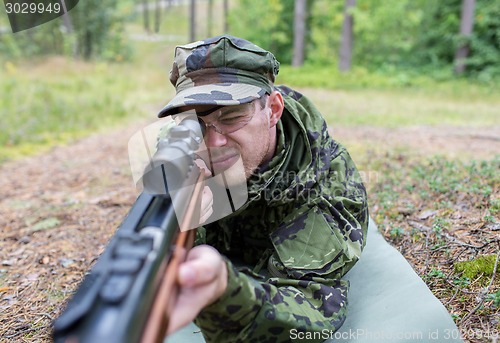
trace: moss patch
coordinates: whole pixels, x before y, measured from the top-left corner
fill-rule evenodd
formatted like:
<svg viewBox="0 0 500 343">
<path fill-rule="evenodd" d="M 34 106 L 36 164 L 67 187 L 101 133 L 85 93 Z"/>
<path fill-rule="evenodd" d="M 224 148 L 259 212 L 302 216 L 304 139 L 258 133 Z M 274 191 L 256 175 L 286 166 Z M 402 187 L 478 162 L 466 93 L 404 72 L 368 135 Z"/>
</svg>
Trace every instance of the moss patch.
<svg viewBox="0 0 500 343">
<path fill-rule="evenodd" d="M 455 270 L 460 273 L 463 273 L 463 276 L 472 279 L 476 278 L 478 275 L 486 277 L 493 274 L 494 267 L 496 259 L 496 255 L 484 255 L 476 258 L 470 261 L 463 262 L 459 262 L 455 263 Z"/>
</svg>

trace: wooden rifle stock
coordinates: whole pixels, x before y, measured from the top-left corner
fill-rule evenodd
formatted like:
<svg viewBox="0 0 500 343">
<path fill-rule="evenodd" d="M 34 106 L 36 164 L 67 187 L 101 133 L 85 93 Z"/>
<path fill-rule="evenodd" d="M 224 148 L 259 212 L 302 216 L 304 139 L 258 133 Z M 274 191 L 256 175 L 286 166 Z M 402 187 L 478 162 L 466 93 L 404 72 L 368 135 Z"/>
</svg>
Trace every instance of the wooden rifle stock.
<svg viewBox="0 0 500 343">
<path fill-rule="evenodd" d="M 168 326 L 170 315 L 176 303 L 178 292 L 177 278 L 179 266 L 185 259 L 188 252 L 193 247 L 196 231 L 190 228 L 197 225 L 199 223 L 193 223 L 193 218 L 197 219 L 201 217 L 195 213 L 199 212 L 203 188 L 203 183 L 204 175 L 201 171 L 185 215 L 180 225 L 180 232 L 170 259 L 165 269 L 165 273 L 159 287 L 157 295 L 149 316 L 141 341 L 141 343 L 159 343 L 164 340 Z"/>
</svg>

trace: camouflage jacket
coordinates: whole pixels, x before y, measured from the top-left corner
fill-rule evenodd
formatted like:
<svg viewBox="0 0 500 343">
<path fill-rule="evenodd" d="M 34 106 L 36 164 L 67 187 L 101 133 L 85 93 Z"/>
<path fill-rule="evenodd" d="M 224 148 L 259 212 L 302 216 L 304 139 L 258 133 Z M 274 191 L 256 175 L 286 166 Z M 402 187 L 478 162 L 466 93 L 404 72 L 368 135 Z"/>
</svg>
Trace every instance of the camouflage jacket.
<svg viewBox="0 0 500 343">
<path fill-rule="evenodd" d="M 195 322 L 200 327 L 207 342 L 291 342 L 290 330 L 294 329 L 298 332 L 310 332 L 336 331 L 343 323 L 346 317 L 348 282 L 340 278 L 358 261 L 365 242 L 368 220 L 367 196 L 359 174 L 347 150 L 329 136 L 326 123 L 319 112 L 309 100 L 299 93 L 283 86 L 277 88 L 284 96 L 285 110 L 278 124 L 278 139 L 276 156 L 266 166 L 262 166 L 248 181 L 249 198 L 244 206 L 229 216 L 198 229 L 198 244 L 205 243 L 213 246 L 226 257 L 229 273 L 227 289 L 223 296 L 200 313 Z"/>
</svg>

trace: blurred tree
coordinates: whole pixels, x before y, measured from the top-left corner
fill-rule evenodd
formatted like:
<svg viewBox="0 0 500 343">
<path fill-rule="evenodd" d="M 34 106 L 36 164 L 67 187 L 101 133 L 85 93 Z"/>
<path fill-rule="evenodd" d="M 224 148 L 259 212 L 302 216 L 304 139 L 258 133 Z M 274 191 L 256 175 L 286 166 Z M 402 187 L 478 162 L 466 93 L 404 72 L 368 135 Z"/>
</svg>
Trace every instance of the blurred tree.
<svg viewBox="0 0 500 343">
<path fill-rule="evenodd" d="M 142 0 L 143 21 L 144 28 L 147 33 L 151 33 L 150 28 L 149 9 L 149 5 L 148 0 Z"/>
<path fill-rule="evenodd" d="M 412 47 L 413 54 L 412 59 L 415 65 L 433 65 L 440 68 L 444 66 L 449 67 L 455 64 L 457 48 L 467 43 L 469 52 L 466 58 L 461 58 L 464 65 L 464 73 L 475 76 L 488 81 L 493 77 L 500 76 L 500 0 L 478 0 L 472 10 L 475 14 L 471 17 L 470 8 L 467 14 L 469 18 L 471 27 L 471 33 L 468 39 L 460 34 L 460 27 L 463 22 L 460 17 L 462 0 L 442 0 L 428 3 L 425 16 L 422 22 L 418 41 Z"/>
<path fill-rule="evenodd" d="M 228 20 L 229 12 L 229 4 L 228 0 L 224 0 L 223 2 L 224 20 L 224 32 L 227 33 L 229 32 L 229 18 Z"/>
<path fill-rule="evenodd" d="M 196 8 L 195 1 L 197 0 L 191 0 L 190 3 L 189 10 L 190 8 L 190 26 L 189 33 L 190 41 L 193 42 L 195 41 L 196 33 Z"/>
<path fill-rule="evenodd" d="M 90 59 L 96 57 L 117 61 L 125 60 L 131 56 L 131 47 L 124 38 L 124 23 L 132 14 L 125 6 L 119 7 L 118 4 L 123 4 L 125 0 L 109 0 L 104 2 L 97 0 L 86 0 L 81 2 L 66 15 L 34 28 L 18 33 L 8 33 L 0 35 L 0 53 L 2 58 L 28 58 L 38 55 L 61 55 L 66 54 L 76 58 Z M 8 20 L 5 12 L 0 11 L 0 27 L 8 25 Z"/>
<path fill-rule="evenodd" d="M 5 11 L 0 11 L 0 58 L 20 58 L 46 54 L 62 54 L 64 50 L 63 38 L 65 29 L 61 30 L 60 19 L 55 19 L 37 27 L 16 33 L 12 33 L 7 15 Z"/>
<path fill-rule="evenodd" d="M 500 77 L 500 0 L 490 0 L 485 2 L 481 1 L 477 2 L 475 16 L 474 31 L 471 40 L 470 48 L 471 52 L 467 62 L 467 73 L 476 75 L 480 78 L 486 81 L 494 77 Z"/>
<path fill-rule="evenodd" d="M 213 36 L 212 35 L 213 23 L 213 0 L 208 0 L 207 13 L 207 32 L 206 36 L 209 37 Z"/>
<path fill-rule="evenodd" d="M 356 4 L 356 0 L 345 0 L 344 20 L 342 30 L 342 34 L 340 50 L 339 55 L 340 55 L 339 62 L 339 71 L 348 71 L 351 67 L 352 54 L 353 42 L 353 21 L 352 11 Z"/>
<path fill-rule="evenodd" d="M 154 32 L 157 33 L 159 32 L 160 28 L 161 19 L 162 9 L 162 1 L 160 0 L 156 0 L 155 3 L 155 15 Z"/>
<path fill-rule="evenodd" d="M 459 45 L 456 51 L 455 58 L 455 73 L 462 74 L 465 70 L 465 60 L 468 56 L 470 51 L 469 41 L 473 31 L 474 16 L 475 0 L 463 0 L 462 5 L 462 11 L 460 27 L 460 34 L 462 42 Z"/>
<path fill-rule="evenodd" d="M 293 56 L 292 65 L 296 67 L 303 65 L 304 61 L 304 43 L 306 27 L 305 28 L 307 12 L 306 11 L 307 0 L 295 0 L 294 19 L 294 35 Z"/>
<path fill-rule="evenodd" d="M 77 6 L 70 12 L 73 20 L 76 38 L 76 55 L 87 60 L 100 55 L 107 49 L 106 43 L 114 39 L 120 40 L 115 35 L 120 34 L 123 27 L 123 18 L 120 17 L 117 11 L 118 0 L 109 0 L 105 2 L 98 0 L 87 0 L 79 2 Z"/>
<path fill-rule="evenodd" d="M 308 38 L 306 42 L 307 46 L 307 57 L 306 62 L 316 64 L 338 65 L 338 51 L 340 44 L 341 33 L 343 21 L 343 2 L 327 0 L 314 0 L 313 4 L 308 7 L 310 7 L 308 19 Z"/>
<path fill-rule="evenodd" d="M 231 10 L 229 18 L 229 22 L 231 29 L 231 33 L 251 41 L 262 47 L 271 51 L 281 63 L 291 64 L 293 59 L 294 16 L 295 2 L 288 0 L 268 0 L 265 6 L 256 6 L 254 0 L 239 0 L 237 4 Z M 306 29 L 304 42 L 305 42 L 304 54 L 307 55 L 310 50 L 310 32 Z M 310 9 L 314 1 L 306 1 L 306 8 L 305 13 L 310 13 Z M 308 28 L 312 17 L 307 16 L 305 20 L 305 27 Z M 308 57 L 304 55 L 304 60 Z"/>
</svg>

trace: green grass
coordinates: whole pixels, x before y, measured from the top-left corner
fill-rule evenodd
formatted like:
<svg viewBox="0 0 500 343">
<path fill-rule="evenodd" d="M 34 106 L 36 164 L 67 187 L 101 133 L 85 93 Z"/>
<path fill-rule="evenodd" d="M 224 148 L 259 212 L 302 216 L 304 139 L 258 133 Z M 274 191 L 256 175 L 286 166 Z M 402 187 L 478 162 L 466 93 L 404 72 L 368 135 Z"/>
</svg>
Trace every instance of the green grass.
<svg viewBox="0 0 500 343">
<path fill-rule="evenodd" d="M 18 156 L 40 152 L 51 146 L 64 143 L 102 129 L 142 117 L 154 118 L 156 113 L 172 94 L 173 90 L 168 81 L 168 67 L 159 57 L 172 50 L 168 48 L 161 49 L 152 42 L 136 42 L 136 48 L 140 54 L 143 50 L 147 57 L 131 63 L 108 63 L 100 62 L 88 63 L 61 57 L 51 57 L 35 60 L 17 62 L 5 61 L 0 69 L 0 153 L 0 161 Z"/>
<path fill-rule="evenodd" d="M 401 83 L 398 74 L 383 74 L 358 68 L 349 73 L 339 73 L 334 66 L 319 67 L 315 66 L 305 66 L 301 68 L 282 66 L 277 82 L 297 87 L 310 97 L 321 111 L 329 123 L 346 126 L 365 125 L 383 127 L 395 127 L 415 125 L 426 125 L 479 126 L 498 125 L 498 108 L 500 108 L 500 86 L 476 83 L 462 79 L 439 81 L 426 75 L 416 75 L 414 81 L 408 84 Z"/>
<path fill-rule="evenodd" d="M 487 161 L 469 161 L 449 160 L 442 156 L 430 157 L 423 161 L 402 158 L 393 165 L 387 162 L 381 163 L 374 159 L 368 163 L 367 168 L 378 171 L 384 178 L 377 183 L 377 189 L 372 189 L 372 193 L 381 205 L 380 212 L 384 217 L 391 217 L 390 211 L 394 208 L 395 202 L 399 199 L 405 199 L 405 196 L 419 204 L 424 204 L 428 202 L 437 210 L 449 210 L 451 205 L 460 201 L 460 197 L 464 195 L 473 200 L 467 203 L 472 207 L 496 213 L 497 198 L 492 190 L 498 191 L 500 183 L 500 177 L 498 173 L 500 166 L 500 154 Z M 449 225 L 442 217 L 432 223 L 435 228 L 445 228 Z M 388 156 L 386 160 L 393 160 L 392 156 Z M 443 202 L 438 202 L 437 198 L 442 198 Z"/>
</svg>

